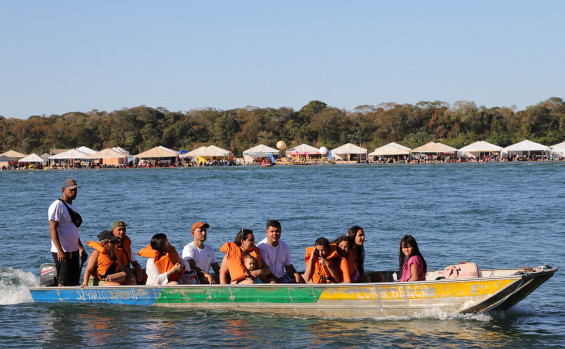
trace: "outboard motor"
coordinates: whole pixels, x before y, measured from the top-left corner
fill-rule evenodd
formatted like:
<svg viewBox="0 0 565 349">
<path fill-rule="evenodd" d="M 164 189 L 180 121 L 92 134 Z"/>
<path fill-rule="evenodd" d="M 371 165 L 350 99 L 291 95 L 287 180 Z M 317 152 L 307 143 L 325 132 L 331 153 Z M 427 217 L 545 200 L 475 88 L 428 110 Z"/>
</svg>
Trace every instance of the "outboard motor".
<svg viewBox="0 0 565 349">
<path fill-rule="evenodd" d="M 57 286 L 56 274 L 56 270 L 55 263 L 45 263 L 40 265 L 40 286 L 47 287 Z"/>
</svg>

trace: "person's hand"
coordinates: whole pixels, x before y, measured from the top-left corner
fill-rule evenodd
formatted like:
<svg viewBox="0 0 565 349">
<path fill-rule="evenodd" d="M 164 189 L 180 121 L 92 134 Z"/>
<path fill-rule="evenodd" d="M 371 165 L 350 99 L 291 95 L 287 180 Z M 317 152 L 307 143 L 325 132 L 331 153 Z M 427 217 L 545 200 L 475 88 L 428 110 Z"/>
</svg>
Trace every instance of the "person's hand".
<svg viewBox="0 0 565 349">
<path fill-rule="evenodd" d="M 318 258 L 320 265 L 329 266 L 329 261 L 325 258 L 320 257 Z"/>
<path fill-rule="evenodd" d="M 80 287 L 83 288 L 88 285 L 86 284 L 81 284 Z"/>
<path fill-rule="evenodd" d="M 311 254 L 311 259 L 315 260 L 316 259 L 318 258 L 319 254 L 318 250 L 315 247 Z"/>
<path fill-rule="evenodd" d="M 208 273 L 204 273 L 204 277 L 208 280 L 209 284 L 214 284 L 216 283 L 214 279 L 211 274 Z"/>
<path fill-rule="evenodd" d="M 63 262 L 67 261 L 67 258 L 66 253 L 61 250 L 58 250 L 57 254 L 57 258 L 59 262 Z"/>
</svg>

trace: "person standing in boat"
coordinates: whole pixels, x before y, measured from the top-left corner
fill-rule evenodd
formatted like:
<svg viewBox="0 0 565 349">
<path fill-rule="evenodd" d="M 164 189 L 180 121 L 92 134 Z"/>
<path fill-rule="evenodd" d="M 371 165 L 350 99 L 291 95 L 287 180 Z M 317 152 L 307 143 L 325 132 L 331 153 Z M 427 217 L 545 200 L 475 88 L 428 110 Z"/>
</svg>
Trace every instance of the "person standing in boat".
<svg viewBox="0 0 565 349">
<path fill-rule="evenodd" d="M 307 247 L 305 258 L 306 268 L 303 276 L 305 281 L 308 283 L 320 284 L 318 283 L 337 283 L 341 282 L 339 269 L 334 261 L 335 258 L 341 260 L 334 246 L 333 250 L 330 246 L 330 242 L 325 237 L 320 237 L 315 242 L 315 247 Z"/>
<path fill-rule="evenodd" d="M 427 271 L 427 265 L 425 260 L 419 250 L 416 240 L 410 235 L 406 235 L 400 240 L 399 263 L 399 267 L 402 272 L 401 281 L 425 281 L 426 279 L 425 275 Z"/>
<path fill-rule="evenodd" d="M 51 251 L 56 267 L 56 277 L 58 286 L 74 286 L 79 285 L 81 269 L 79 263 L 79 257 L 84 264 L 88 256 L 80 240 L 78 229 L 82 222 L 82 218 L 78 213 L 76 207 L 72 202 L 76 199 L 79 187 L 74 179 L 69 178 L 64 181 L 62 187 L 62 196 L 51 204 L 48 210 L 49 228 L 51 239 Z"/>
<path fill-rule="evenodd" d="M 116 220 L 111 225 L 113 235 L 119 238 L 115 249 L 116 253 L 116 256 L 124 267 L 125 268 L 130 269 L 130 263 L 133 268 L 132 272 L 135 276 L 136 280 L 138 284 L 143 284 L 146 278 L 145 273 L 136 259 L 136 255 L 132 253 L 131 246 L 131 242 L 130 238 L 126 234 L 126 229 L 127 225 L 124 221 Z"/>
<path fill-rule="evenodd" d="M 191 233 L 193 237 L 193 241 L 184 247 L 182 254 L 182 258 L 188 262 L 192 270 L 194 270 L 198 275 L 201 283 L 206 284 L 215 284 L 219 282 L 219 277 L 220 267 L 216 259 L 214 251 L 212 247 L 204 244 L 207 237 L 207 229 L 209 228 L 209 224 L 201 222 L 195 222 L 191 228 Z M 214 271 L 214 275 L 210 274 L 210 266 Z"/>
<path fill-rule="evenodd" d="M 270 273 L 269 267 L 264 264 L 259 250 L 255 245 L 255 238 L 252 230 L 242 228 L 235 237 L 234 242 L 226 242 L 219 250 L 225 254 L 220 267 L 220 284 L 227 284 L 234 281 L 241 283 L 246 283 L 245 279 L 249 277 L 252 281 L 257 278 L 266 278 Z M 246 269 L 243 262 L 243 257 L 247 254 L 252 255 L 257 261 L 256 270 L 250 271 Z M 264 282 L 271 282 L 272 280 L 263 279 Z"/>
<path fill-rule="evenodd" d="M 269 268 L 274 278 L 280 283 L 306 283 L 302 277 L 295 269 L 292 262 L 290 248 L 284 241 L 280 240 L 282 229 L 280 222 L 276 220 L 269 220 L 266 224 L 266 238 L 257 244 L 260 251 L 261 256 L 266 264 Z"/>
</svg>

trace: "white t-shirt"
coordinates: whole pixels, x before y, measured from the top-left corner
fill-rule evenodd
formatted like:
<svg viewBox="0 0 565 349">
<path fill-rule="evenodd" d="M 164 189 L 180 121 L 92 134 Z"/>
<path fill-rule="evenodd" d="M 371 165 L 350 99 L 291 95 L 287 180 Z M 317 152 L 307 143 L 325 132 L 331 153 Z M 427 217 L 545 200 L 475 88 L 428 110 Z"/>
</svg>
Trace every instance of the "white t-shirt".
<svg viewBox="0 0 565 349">
<path fill-rule="evenodd" d="M 261 256 L 264 262 L 268 265 L 271 272 L 278 278 L 283 277 L 286 273 L 285 266 L 292 265 L 290 249 L 288 245 L 280 239 L 278 246 L 274 247 L 267 242 L 267 237 L 257 244 L 260 251 Z"/>
<path fill-rule="evenodd" d="M 61 200 L 55 200 L 50 206 L 48 210 L 48 217 L 49 221 L 55 221 L 59 223 L 57 230 L 58 232 L 60 242 L 64 252 L 73 252 L 79 250 L 79 244 L 78 246 L 79 236 L 78 229 L 73 222 L 67 209 Z M 53 241 L 51 241 L 51 252 L 57 253 L 57 250 Z M 77 212 L 75 205 L 67 203 L 67 204 L 73 211 Z"/>
<path fill-rule="evenodd" d="M 206 273 L 210 273 L 210 265 L 217 262 L 215 254 L 213 248 L 208 245 L 204 245 L 203 250 L 195 246 L 194 242 L 191 242 L 183 248 L 182 257 L 184 259 L 188 262 L 189 259 L 194 259 L 196 266 Z"/>
</svg>

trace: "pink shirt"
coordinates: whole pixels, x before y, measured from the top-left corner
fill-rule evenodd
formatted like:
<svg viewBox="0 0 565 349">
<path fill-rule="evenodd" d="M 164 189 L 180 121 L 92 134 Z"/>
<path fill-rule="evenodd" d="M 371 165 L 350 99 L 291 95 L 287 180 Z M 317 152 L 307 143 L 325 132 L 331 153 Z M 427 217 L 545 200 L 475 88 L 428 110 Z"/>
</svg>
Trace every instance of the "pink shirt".
<svg viewBox="0 0 565 349">
<path fill-rule="evenodd" d="M 407 262 L 405 262 L 403 267 L 401 280 L 402 282 L 407 281 L 410 279 L 411 275 L 411 265 L 415 265 L 418 272 L 418 281 L 425 281 L 424 268 L 422 261 L 422 259 L 418 256 L 413 256 L 409 258 Z"/>
</svg>

